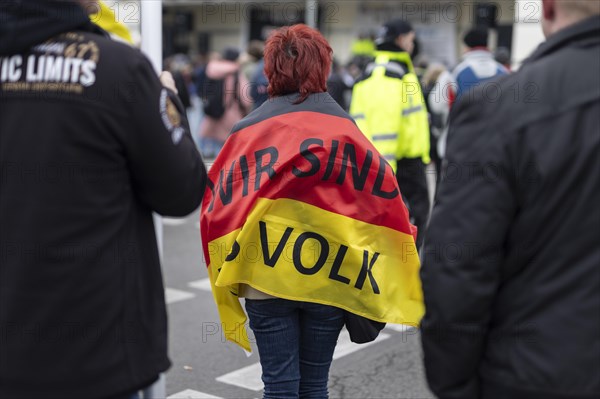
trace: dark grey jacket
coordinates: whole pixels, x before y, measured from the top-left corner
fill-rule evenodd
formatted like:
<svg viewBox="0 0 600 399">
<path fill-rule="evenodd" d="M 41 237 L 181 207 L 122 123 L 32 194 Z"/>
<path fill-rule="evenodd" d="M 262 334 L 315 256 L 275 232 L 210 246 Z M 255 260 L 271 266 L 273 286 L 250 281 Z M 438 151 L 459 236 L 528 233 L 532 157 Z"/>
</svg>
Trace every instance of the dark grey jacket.
<svg viewBox="0 0 600 399">
<path fill-rule="evenodd" d="M 594 17 L 555 34 L 535 52 L 518 73 L 475 91 L 461 100 L 453 110 L 444 177 L 426 237 L 422 274 L 426 311 L 422 324 L 422 336 L 427 377 L 432 391 L 442 398 L 600 398 L 600 216 L 600 17 Z"/>
</svg>

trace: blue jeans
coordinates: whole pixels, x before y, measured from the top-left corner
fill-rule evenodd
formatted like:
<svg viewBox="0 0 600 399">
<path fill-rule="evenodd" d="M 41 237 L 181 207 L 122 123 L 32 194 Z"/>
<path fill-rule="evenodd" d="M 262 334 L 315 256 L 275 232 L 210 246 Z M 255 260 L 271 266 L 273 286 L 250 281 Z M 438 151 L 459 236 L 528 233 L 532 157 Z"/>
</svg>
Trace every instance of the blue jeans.
<svg viewBox="0 0 600 399">
<path fill-rule="evenodd" d="M 292 301 L 276 298 L 275 299 L 257 300 L 246 299 L 246 310 L 248 314 L 250 327 L 256 338 L 262 369 L 262 379 L 265 386 L 264 399 L 278 398 L 276 399 L 295 398 L 317 399 L 328 398 L 328 375 L 338 337 L 344 323 L 342 310 L 335 307 L 305 302 Z"/>
</svg>

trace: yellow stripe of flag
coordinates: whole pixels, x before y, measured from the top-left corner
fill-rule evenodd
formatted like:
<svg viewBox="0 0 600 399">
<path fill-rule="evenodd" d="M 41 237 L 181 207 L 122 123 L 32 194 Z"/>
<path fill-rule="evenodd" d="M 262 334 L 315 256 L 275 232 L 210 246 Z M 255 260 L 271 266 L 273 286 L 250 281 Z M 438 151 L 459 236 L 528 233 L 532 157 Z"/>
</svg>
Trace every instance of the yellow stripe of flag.
<svg viewBox="0 0 600 399">
<path fill-rule="evenodd" d="M 377 321 L 417 326 L 424 311 L 420 283 L 418 276 L 419 260 L 412 236 L 392 229 L 363 222 L 292 199 L 280 199 L 274 200 L 259 198 L 242 228 L 234 231 L 209 243 L 210 268 L 209 273 L 226 338 L 239 344 L 247 350 L 250 348 L 245 327 L 246 316 L 236 296 L 239 283 L 247 284 L 268 294 L 285 299 L 321 303 L 338 307 Z"/>
</svg>

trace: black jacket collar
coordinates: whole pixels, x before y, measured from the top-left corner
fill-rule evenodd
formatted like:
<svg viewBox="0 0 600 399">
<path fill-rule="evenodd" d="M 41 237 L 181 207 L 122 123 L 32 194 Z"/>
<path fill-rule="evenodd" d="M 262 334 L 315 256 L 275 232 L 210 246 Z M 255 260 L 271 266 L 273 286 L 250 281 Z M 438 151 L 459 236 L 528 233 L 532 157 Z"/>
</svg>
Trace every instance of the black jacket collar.
<svg viewBox="0 0 600 399">
<path fill-rule="evenodd" d="M 562 30 L 549 37 L 547 41 L 541 44 L 533 54 L 526 60 L 524 64 L 530 63 L 546 56 L 567 45 L 571 42 L 585 40 L 585 39 L 600 40 L 600 16 L 594 16 Z"/>
<path fill-rule="evenodd" d="M 396 43 L 390 42 L 386 42 L 379 44 L 377 47 L 377 51 L 398 52 L 404 52 L 406 51 L 395 44 Z"/>
</svg>

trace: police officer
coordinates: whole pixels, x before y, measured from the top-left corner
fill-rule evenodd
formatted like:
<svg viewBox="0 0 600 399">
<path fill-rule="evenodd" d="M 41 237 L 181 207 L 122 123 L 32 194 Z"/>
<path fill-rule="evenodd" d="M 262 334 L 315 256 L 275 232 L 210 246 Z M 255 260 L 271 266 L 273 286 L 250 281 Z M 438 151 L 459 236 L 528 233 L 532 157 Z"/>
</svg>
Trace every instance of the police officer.
<svg viewBox="0 0 600 399">
<path fill-rule="evenodd" d="M 185 216 L 197 208 L 202 199 L 207 172 L 194 144 L 181 105 L 174 93 L 162 86 L 149 61 L 136 49 L 110 40 L 104 32 L 91 23 L 82 5 L 90 6 L 91 1 L 3 0 L 0 10 L 0 221 L 0 398 L 124 398 L 149 385 L 168 367 L 166 307 L 152 212 L 170 216 Z"/>
<path fill-rule="evenodd" d="M 376 42 L 377 46 L 374 62 L 367 66 L 364 76 L 354 86 L 350 112 L 360 128 L 395 170 L 399 186 L 409 208 L 411 216 L 419 231 L 417 242 L 417 248 L 422 241 L 430 206 L 425 171 L 425 165 L 430 162 L 429 153 L 429 130 L 427 113 L 420 85 L 411 60 L 411 54 L 415 46 L 415 32 L 408 22 L 401 20 L 393 20 L 384 25 Z"/>
</svg>

